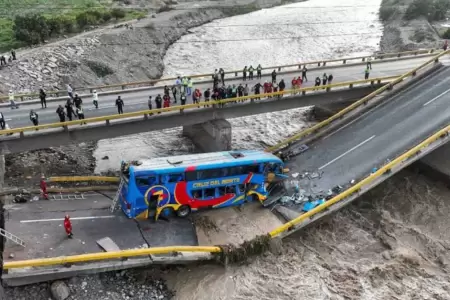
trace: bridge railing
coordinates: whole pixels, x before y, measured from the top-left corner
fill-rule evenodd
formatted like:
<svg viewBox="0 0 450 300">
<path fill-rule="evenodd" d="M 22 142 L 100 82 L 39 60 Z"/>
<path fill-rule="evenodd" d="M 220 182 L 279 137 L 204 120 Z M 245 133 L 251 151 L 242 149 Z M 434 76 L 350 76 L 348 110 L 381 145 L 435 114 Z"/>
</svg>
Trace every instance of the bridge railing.
<svg viewBox="0 0 450 300">
<path fill-rule="evenodd" d="M 184 111 L 192 109 L 199 109 L 200 107 L 213 106 L 220 109 L 220 106 L 230 103 L 260 98 L 273 97 L 285 95 L 292 95 L 296 94 L 307 95 L 311 93 L 324 90 L 328 92 L 336 88 L 341 88 L 345 87 L 350 89 L 357 86 L 368 85 L 373 85 L 391 81 L 397 78 L 399 76 L 389 76 L 362 80 L 343 82 L 317 87 L 310 87 L 298 89 L 292 89 L 281 92 L 270 93 L 232 98 L 222 100 L 203 102 L 196 104 L 179 105 L 166 108 L 139 111 L 121 114 L 117 114 L 99 117 L 88 118 L 81 120 L 76 120 L 63 122 L 44 124 L 36 126 L 32 126 L 2 130 L 1 129 L 0 134 L 6 135 L 18 133 L 23 137 L 25 132 L 33 132 L 44 129 L 59 128 L 63 127 L 66 131 L 71 126 L 80 125 L 84 123 L 89 124 L 103 122 L 108 126 L 112 120 L 122 120 L 131 118 L 142 117 L 146 119 L 153 117 L 157 117 L 161 115 L 160 113 L 177 112 L 184 113 Z M 279 100 L 283 102 L 283 97 Z"/>
<path fill-rule="evenodd" d="M 442 52 L 419 66 L 404 74 L 396 78 L 395 80 L 371 93 L 365 97 L 353 103 L 336 114 L 325 120 L 296 134 L 289 138 L 284 140 L 277 144 L 266 149 L 266 151 L 272 152 L 276 151 L 293 143 L 307 136 L 320 130 L 334 121 L 344 116 L 350 112 L 361 106 L 366 104 L 370 100 L 374 98 L 387 90 L 389 90 L 396 85 L 401 82 L 405 79 L 409 77 L 415 76 L 418 71 L 434 63 L 438 62 L 439 58 L 450 53 L 450 50 L 446 50 L 448 51 Z"/>
<path fill-rule="evenodd" d="M 394 58 L 398 58 L 410 56 L 424 55 L 424 56 L 433 54 L 441 49 L 423 49 L 421 50 L 417 50 L 393 53 L 381 53 L 367 56 L 351 57 L 341 58 L 326 60 L 321 60 L 291 64 L 266 67 L 262 68 L 264 70 L 278 70 L 279 72 L 287 68 L 296 68 L 300 69 L 304 66 L 308 66 L 315 65 L 324 67 L 331 63 L 336 63 L 340 62 L 344 65 L 351 61 L 358 61 L 365 62 L 369 58 L 373 58 L 375 62 L 379 60 Z M 171 81 L 173 82 L 178 78 L 173 77 L 141 81 L 89 87 L 75 87 L 76 92 L 82 92 L 91 93 L 95 90 L 114 89 L 124 90 L 131 87 L 152 86 L 158 82 Z M 15 95 L 15 99 L 19 99 L 22 101 L 39 97 L 39 93 L 23 93 Z M 65 88 L 60 90 L 46 91 L 47 96 L 52 95 L 56 97 L 67 96 L 67 92 Z M 185 75 L 188 77 L 193 78 L 210 78 L 214 73 L 205 73 L 207 74 Z M 226 71 L 225 74 L 234 74 L 234 76 L 239 76 L 243 70 Z M 8 101 L 8 96 L 0 96 L 0 102 Z"/>
<path fill-rule="evenodd" d="M 119 182 L 119 177 L 103 176 L 60 176 L 56 177 L 50 177 L 45 181 L 48 182 L 88 182 L 92 181 L 101 182 Z"/>
<path fill-rule="evenodd" d="M 158 254 L 171 254 L 176 253 L 191 252 L 199 254 L 218 253 L 222 252 L 222 248 L 217 246 L 170 246 L 168 247 L 154 247 L 143 249 L 126 250 L 111 252 L 107 252 L 93 253 L 69 256 L 36 259 L 17 261 L 5 261 L 2 268 L 6 270 L 12 269 L 57 265 L 65 266 L 74 264 L 105 260 L 119 259 Z M 448 138 L 450 131 L 450 124 L 403 154 L 399 156 L 390 162 L 351 187 L 343 192 L 310 211 L 303 214 L 268 233 L 271 238 L 279 237 L 283 238 L 293 232 L 304 222 L 334 205 L 357 193 L 364 187 L 372 183 L 378 178 L 390 173 L 392 169 L 419 154 L 422 150 L 443 138 Z"/>
</svg>

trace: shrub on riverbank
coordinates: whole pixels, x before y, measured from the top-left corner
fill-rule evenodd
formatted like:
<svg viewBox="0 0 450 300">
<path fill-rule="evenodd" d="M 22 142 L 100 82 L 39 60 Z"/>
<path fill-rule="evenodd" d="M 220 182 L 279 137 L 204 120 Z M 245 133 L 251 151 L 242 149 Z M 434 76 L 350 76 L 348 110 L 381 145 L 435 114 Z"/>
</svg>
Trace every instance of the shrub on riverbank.
<svg viewBox="0 0 450 300">
<path fill-rule="evenodd" d="M 405 12 L 404 19 L 409 20 L 415 19 L 421 17 L 426 17 L 430 21 L 439 21 L 445 19 L 447 12 L 450 8 L 450 0 L 432 0 L 434 1 L 426 0 L 414 0 L 408 7 Z"/>
<path fill-rule="evenodd" d="M 13 18 L 0 18 L 0 51 L 7 51 L 14 48 L 33 45 L 41 43 L 50 38 L 54 38 L 65 35 L 81 32 L 93 26 L 99 26 L 111 21 L 113 19 L 117 21 L 144 17 L 146 13 L 142 11 L 134 10 L 126 10 L 119 8 L 108 9 L 102 8 L 87 8 L 74 11 L 68 11 L 62 14 L 40 13 L 33 12 L 23 15 L 17 15 Z"/>
</svg>

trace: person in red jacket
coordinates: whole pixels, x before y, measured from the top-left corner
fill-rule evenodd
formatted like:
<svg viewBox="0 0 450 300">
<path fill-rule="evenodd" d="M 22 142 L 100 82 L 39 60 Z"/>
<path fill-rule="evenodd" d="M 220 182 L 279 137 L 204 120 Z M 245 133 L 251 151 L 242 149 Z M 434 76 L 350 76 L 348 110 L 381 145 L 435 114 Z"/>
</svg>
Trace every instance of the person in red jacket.
<svg viewBox="0 0 450 300">
<path fill-rule="evenodd" d="M 297 93 L 298 79 L 297 81 L 296 77 L 294 77 L 291 82 L 291 85 L 293 90 L 293 94 L 296 94 Z"/>
<path fill-rule="evenodd" d="M 164 95 L 163 98 L 163 108 L 165 108 L 170 107 L 170 96 L 168 95 Z"/>
<path fill-rule="evenodd" d="M 41 177 L 40 186 L 41 192 L 45 200 L 48 200 L 47 185 L 45 181 L 45 178 L 43 174 Z"/>
<path fill-rule="evenodd" d="M 72 226 L 69 215 L 66 215 L 64 221 L 64 226 L 66 233 L 68 237 L 68 238 L 72 238 L 73 236 L 72 230 Z"/>
<path fill-rule="evenodd" d="M 265 95 L 267 93 L 269 93 L 269 83 L 266 81 L 263 86 L 264 91 Z"/>
<path fill-rule="evenodd" d="M 198 104 L 200 100 L 201 96 L 202 95 L 200 90 L 199 89 L 195 89 L 195 90 L 193 94 L 193 103 L 194 103 Z"/>
</svg>

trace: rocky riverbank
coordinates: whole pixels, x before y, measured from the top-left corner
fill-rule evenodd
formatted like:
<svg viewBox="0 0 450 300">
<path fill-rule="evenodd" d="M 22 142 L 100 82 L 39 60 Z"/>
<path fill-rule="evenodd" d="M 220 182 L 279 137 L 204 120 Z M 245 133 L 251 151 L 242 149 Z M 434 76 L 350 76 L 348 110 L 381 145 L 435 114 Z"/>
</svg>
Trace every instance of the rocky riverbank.
<svg viewBox="0 0 450 300">
<path fill-rule="evenodd" d="M 262 8 L 274 6 L 289 2 L 284 0 L 228 0 L 210 2 L 194 1 L 184 1 L 178 5 L 176 1 L 171 1 L 172 4 L 162 3 L 150 10 L 148 18 L 127 22 L 131 27 L 120 24 L 98 29 L 56 42 L 47 44 L 37 48 L 17 51 L 18 60 L 0 68 L 0 94 L 7 94 L 10 89 L 16 93 L 29 92 L 35 92 L 42 87 L 47 90 L 64 89 L 66 84 L 71 83 L 74 87 L 91 86 L 137 81 L 160 78 L 164 69 L 163 58 L 168 47 L 192 28 L 219 18 L 246 13 Z"/>
<path fill-rule="evenodd" d="M 404 18 L 405 12 L 409 4 L 413 3 L 413 0 L 382 0 L 380 11 L 380 18 L 383 22 L 384 26 L 383 35 L 380 42 L 380 50 L 383 52 L 394 52 L 405 51 L 423 48 L 435 48 L 442 47 L 442 41 L 437 32 L 425 17 L 420 17 L 407 21 Z"/>
</svg>

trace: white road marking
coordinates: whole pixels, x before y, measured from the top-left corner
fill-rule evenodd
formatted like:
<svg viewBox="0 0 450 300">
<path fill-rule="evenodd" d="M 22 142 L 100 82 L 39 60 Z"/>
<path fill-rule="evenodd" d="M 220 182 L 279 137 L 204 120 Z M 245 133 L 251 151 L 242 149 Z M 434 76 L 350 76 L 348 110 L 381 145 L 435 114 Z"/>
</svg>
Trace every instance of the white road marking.
<svg viewBox="0 0 450 300">
<path fill-rule="evenodd" d="M 324 168 L 338 160 L 344 156 L 348 154 L 358 148 L 365 144 L 377 136 L 374 135 L 359 144 L 350 149 L 334 159 L 322 166 L 318 168 L 320 170 Z"/>
<path fill-rule="evenodd" d="M 430 100 L 424 104 L 422 105 L 425 106 L 426 106 L 431 103 L 438 99 L 449 92 L 450 92 L 450 88 L 449 90 L 447 90 L 444 92 L 440 94 L 434 98 Z"/>
<path fill-rule="evenodd" d="M 101 216 L 83 217 L 71 217 L 70 220 L 83 220 L 96 219 L 100 219 L 115 218 L 115 216 L 114 215 L 110 215 L 108 216 Z M 46 219 L 28 220 L 21 220 L 20 223 L 30 223 L 45 222 L 60 221 L 64 221 L 64 218 L 60 218 L 56 219 Z"/>
</svg>

